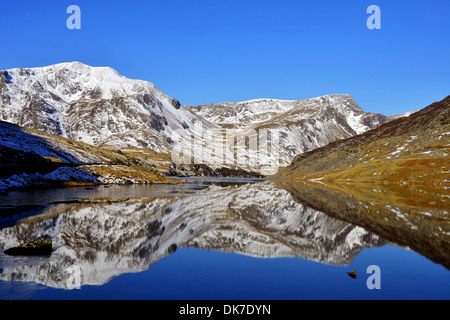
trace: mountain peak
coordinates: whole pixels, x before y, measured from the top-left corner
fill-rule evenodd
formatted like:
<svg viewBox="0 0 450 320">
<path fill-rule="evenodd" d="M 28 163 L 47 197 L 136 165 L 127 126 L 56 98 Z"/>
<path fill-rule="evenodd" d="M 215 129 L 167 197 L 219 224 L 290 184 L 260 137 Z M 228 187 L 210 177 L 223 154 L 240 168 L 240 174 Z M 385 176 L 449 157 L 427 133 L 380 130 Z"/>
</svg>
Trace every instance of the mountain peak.
<svg viewBox="0 0 450 320">
<path fill-rule="evenodd" d="M 64 62 L 57 64 L 55 64 L 47 67 L 56 66 L 61 66 L 66 67 L 64 66 L 81 67 L 92 67 L 79 61 L 73 61 L 71 62 Z"/>
<path fill-rule="evenodd" d="M 78 61 L 74 61 L 70 62 L 64 62 L 56 64 L 46 66 L 42 67 L 20 68 L 15 68 L 3 70 L 19 76 L 33 76 L 45 74 L 46 78 L 52 74 L 59 73 L 59 74 L 68 72 L 88 76 L 93 75 L 98 76 L 102 74 L 105 75 L 109 75 L 109 77 L 119 77 L 123 79 L 127 79 L 114 69 L 110 67 L 104 66 L 94 67 Z M 76 79 L 72 77 L 72 80 L 76 80 Z"/>
</svg>

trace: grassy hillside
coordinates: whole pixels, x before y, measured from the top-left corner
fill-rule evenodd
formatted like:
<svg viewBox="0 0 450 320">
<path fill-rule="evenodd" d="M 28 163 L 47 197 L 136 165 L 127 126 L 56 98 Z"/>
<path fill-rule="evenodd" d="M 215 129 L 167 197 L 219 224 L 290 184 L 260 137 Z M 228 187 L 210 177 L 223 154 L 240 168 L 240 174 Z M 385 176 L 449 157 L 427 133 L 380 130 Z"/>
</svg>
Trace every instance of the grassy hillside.
<svg viewBox="0 0 450 320">
<path fill-rule="evenodd" d="M 443 100 L 435 103 L 405 118 L 396 119 L 366 133 L 344 140 L 340 140 L 296 157 L 289 166 L 281 170 L 277 176 L 280 178 L 297 179 L 394 183 L 406 184 L 415 183 L 450 183 L 450 96 Z"/>
</svg>

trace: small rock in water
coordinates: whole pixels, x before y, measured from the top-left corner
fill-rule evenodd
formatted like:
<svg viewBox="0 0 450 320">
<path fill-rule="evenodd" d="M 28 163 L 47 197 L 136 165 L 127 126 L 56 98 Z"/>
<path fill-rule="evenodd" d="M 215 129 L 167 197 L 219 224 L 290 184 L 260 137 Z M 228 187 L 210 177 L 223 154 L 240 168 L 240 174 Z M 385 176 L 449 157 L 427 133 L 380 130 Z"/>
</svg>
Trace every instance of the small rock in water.
<svg viewBox="0 0 450 320">
<path fill-rule="evenodd" d="M 24 243 L 16 247 L 11 248 L 4 251 L 5 254 L 13 256 L 25 256 L 46 255 L 50 255 L 52 251 L 52 240 L 49 236 L 45 236 L 35 240 Z"/>
</svg>

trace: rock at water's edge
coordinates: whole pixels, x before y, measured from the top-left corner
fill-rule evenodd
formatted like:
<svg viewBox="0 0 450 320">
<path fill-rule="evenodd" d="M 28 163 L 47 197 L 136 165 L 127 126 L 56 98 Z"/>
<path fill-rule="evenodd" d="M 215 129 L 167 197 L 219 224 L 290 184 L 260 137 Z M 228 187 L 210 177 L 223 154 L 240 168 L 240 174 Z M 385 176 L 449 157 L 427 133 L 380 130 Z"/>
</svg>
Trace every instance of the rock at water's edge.
<svg viewBox="0 0 450 320">
<path fill-rule="evenodd" d="M 23 255 L 23 256 L 46 255 L 50 255 L 52 251 L 52 240 L 49 236 L 45 236 L 35 240 L 24 243 L 16 247 L 11 248 L 4 251 L 5 254 L 13 256 L 19 256 Z"/>
</svg>

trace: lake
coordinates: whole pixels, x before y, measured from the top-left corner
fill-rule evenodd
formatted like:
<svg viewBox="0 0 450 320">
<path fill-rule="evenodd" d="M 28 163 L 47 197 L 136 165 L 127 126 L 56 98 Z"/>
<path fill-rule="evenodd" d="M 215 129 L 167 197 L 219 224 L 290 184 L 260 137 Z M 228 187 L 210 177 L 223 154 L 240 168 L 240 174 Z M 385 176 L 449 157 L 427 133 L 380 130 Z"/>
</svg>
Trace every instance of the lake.
<svg viewBox="0 0 450 320">
<path fill-rule="evenodd" d="M 214 179 L 188 178 L 183 185 L 141 185 L 14 191 L 0 194 L 0 299 L 28 300 L 47 299 L 224 300 L 393 299 L 450 299 L 450 190 L 441 186 L 408 186 L 307 182 L 253 179 Z M 53 251 L 50 256 L 15 257 L 4 254 L 4 250 L 44 235 L 52 237 Z M 356 271 L 356 277 L 349 276 L 350 271 Z"/>
</svg>

